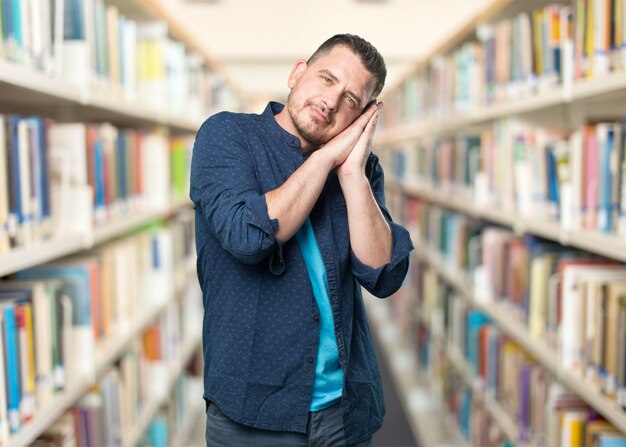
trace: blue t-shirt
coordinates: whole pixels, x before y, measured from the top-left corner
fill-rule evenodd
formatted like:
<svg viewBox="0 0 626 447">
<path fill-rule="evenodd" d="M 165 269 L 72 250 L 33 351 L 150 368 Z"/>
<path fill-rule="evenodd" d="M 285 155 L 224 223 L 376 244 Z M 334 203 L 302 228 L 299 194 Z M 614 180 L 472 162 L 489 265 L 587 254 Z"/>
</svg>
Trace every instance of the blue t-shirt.
<svg viewBox="0 0 626 447">
<path fill-rule="evenodd" d="M 340 365 L 332 312 L 327 286 L 326 271 L 321 254 L 318 247 L 310 220 L 307 218 L 296 234 L 296 238 L 303 256 L 314 294 L 320 313 L 320 332 L 314 383 L 310 411 L 319 411 L 332 405 L 338 401 L 342 394 L 343 384 L 343 372 Z"/>
</svg>

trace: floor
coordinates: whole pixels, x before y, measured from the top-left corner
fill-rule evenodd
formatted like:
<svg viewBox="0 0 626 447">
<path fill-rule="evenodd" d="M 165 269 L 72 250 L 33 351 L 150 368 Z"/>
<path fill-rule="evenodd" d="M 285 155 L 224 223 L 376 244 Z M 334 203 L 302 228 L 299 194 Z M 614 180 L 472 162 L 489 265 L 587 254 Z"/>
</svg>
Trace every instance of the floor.
<svg viewBox="0 0 626 447">
<path fill-rule="evenodd" d="M 374 435 L 373 443 L 374 447 L 416 447 L 418 446 L 400 402 L 398 394 L 394 386 L 389 367 L 385 361 L 385 357 L 380 351 L 377 343 L 377 355 L 381 372 L 386 408 L 387 409 L 382 428 Z"/>
</svg>

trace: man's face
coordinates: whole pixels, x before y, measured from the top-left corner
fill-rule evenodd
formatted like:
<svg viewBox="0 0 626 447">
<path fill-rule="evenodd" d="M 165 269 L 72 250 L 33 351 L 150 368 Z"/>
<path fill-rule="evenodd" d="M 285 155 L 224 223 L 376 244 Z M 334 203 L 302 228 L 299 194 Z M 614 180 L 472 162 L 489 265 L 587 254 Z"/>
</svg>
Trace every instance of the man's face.
<svg viewBox="0 0 626 447">
<path fill-rule="evenodd" d="M 363 65 L 358 56 L 344 46 L 337 46 L 327 54 L 318 58 L 309 65 L 302 61 L 297 62 L 289 78 L 289 86 L 291 90 L 288 100 L 287 107 L 292 123 L 300 136 L 314 147 L 318 147 L 327 142 L 346 128 L 358 117 L 370 100 L 375 81 L 372 75 Z"/>
</svg>

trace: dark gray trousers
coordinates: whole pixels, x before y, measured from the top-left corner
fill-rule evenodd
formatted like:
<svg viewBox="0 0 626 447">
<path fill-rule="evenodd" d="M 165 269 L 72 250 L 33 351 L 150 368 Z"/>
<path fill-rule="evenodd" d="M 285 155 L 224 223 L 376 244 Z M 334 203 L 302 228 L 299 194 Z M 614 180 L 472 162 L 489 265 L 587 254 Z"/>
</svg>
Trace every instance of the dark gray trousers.
<svg viewBox="0 0 626 447">
<path fill-rule="evenodd" d="M 206 436 L 207 447 L 346 447 L 343 426 L 343 412 L 339 403 L 320 411 L 309 413 L 307 433 L 280 432 L 253 428 L 236 423 L 225 416 L 215 404 L 209 403 L 207 413 Z M 349 447 L 372 447 L 372 443 L 371 439 Z"/>
</svg>

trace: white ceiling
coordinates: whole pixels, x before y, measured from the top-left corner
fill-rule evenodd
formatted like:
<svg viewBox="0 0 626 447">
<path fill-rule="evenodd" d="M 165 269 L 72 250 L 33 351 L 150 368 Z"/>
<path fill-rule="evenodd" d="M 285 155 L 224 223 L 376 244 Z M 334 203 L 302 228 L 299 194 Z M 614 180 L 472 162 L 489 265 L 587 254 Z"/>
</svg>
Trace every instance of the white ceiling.
<svg viewBox="0 0 626 447">
<path fill-rule="evenodd" d="M 385 58 L 388 69 L 387 86 L 391 86 L 414 64 L 493 0 L 308 0 L 168 0 L 170 4 L 197 39 L 223 68 L 224 73 L 254 102 L 263 103 L 268 99 L 284 99 L 288 93 L 287 78 L 294 62 L 300 58 L 306 59 L 327 38 L 337 33 L 350 33 L 357 34 L 374 44 Z"/>
</svg>

